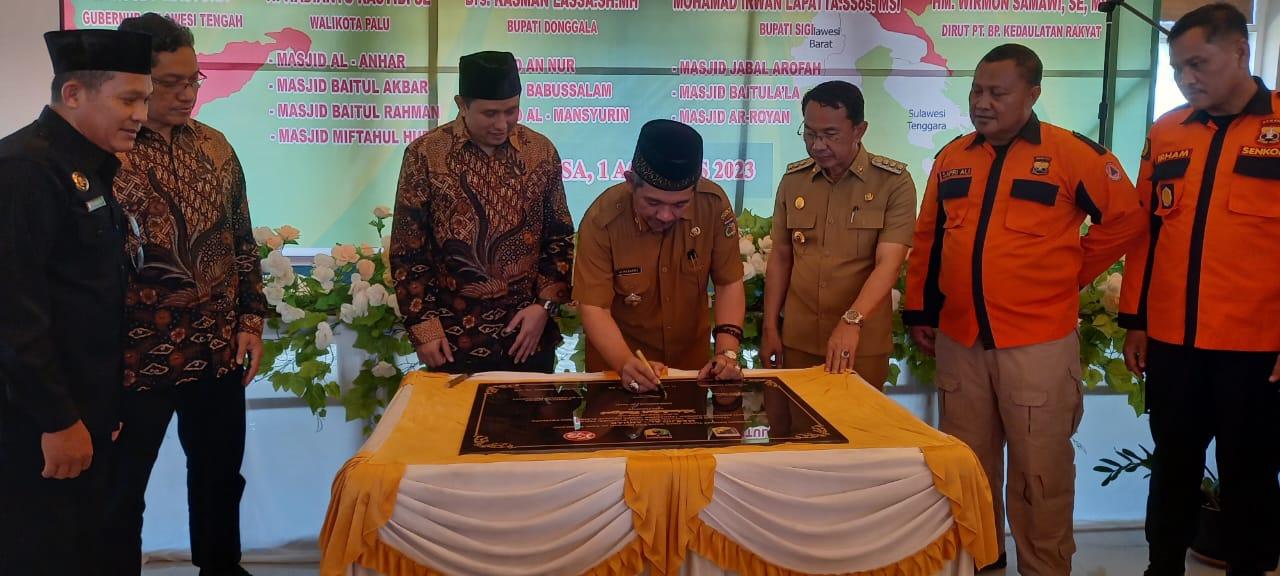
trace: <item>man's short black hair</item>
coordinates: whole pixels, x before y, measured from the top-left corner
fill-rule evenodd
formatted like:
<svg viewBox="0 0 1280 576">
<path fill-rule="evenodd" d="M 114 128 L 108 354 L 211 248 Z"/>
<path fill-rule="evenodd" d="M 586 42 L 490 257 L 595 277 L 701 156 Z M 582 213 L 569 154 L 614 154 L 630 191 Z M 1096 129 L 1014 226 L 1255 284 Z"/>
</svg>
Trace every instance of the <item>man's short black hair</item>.
<svg viewBox="0 0 1280 576">
<path fill-rule="evenodd" d="M 1037 54 L 1029 48 L 1020 44 L 1011 43 L 998 46 L 990 51 L 981 59 L 980 63 L 994 63 L 1012 60 L 1026 81 L 1033 86 L 1040 86 L 1043 78 L 1043 64 Z"/>
<path fill-rule="evenodd" d="M 139 16 L 128 18 L 121 22 L 118 30 L 149 34 L 152 38 L 152 65 L 156 65 L 158 53 L 171 53 L 185 47 L 194 49 L 194 36 L 190 29 L 177 23 L 170 18 L 153 12 L 149 12 Z"/>
<path fill-rule="evenodd" d="M 115 72 L 95 70 L 79 70 L 55 74 L 51 84 L 51 103 L 58 104 L 62 103 L 61 91 L 64 85 L 72 80 L 77 81 L 89 91 L 96 91 L 114 76 Z"/>
<path fill-rule="evenodd" d="M 1168 41 L 1172 42 L 1191 30 L 1197 28 L 1204 28 L 1207 43 L 1226 37 L 1248 38 L 1247 18 L 1236 6 L 1223 2 L 1217 2 L 1199 7 L 1187 13 L 1177 20 L 1168 35 Z"/>
<path fill-rule="evenodd" d="M 816 102 L 824 106 L 832 108 L 843 108 L 848 118 L 857 126 L 865 120 L 865 104 L 863 95 L 858 87 L 848 82 L 836 80 L 822 83 L 809 90 L 802 98 L 802 112 L 810 102 Z"/>
</svg>

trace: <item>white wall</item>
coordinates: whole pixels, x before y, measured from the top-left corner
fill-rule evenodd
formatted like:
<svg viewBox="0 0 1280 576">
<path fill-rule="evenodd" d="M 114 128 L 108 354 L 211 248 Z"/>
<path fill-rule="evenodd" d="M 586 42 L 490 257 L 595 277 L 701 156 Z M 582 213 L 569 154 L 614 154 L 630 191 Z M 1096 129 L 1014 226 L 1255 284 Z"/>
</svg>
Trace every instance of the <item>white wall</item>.
<svg viewBox="0 0 1280 576">
<path fill-rule="evenodd" d="M 1105 475 L 1093 470 L 1103 456 L 1115 458 L 1114 449 L 1128 448 L 1138 452 L 1138 444 L 1152 447 L 1147 418 L 1136 418 L 1125 396 L 1086 393 L 1084 415 L 1077 434 L 1073 440 L 1076 445 L 1076 498 L 1074 516 L 1076 529 L 1088 529 L 1141 526 L 1144 517 L 1148 485 L 1143 473 L 1126 474 L 1105 489 L 1100 485 Z M 936 400 L 921 393 L 896 393 L 890 388 L 889 397 L 926 422 L 936 426 Z"/>
<path fill-rule="evenodd" d="M 34 120 L 49 97 L 49 85 L 52 78 L 52 70 L 42 36 L 44 32 L 58 28 L 59 0 L 0 0 L 0 55 L 0 78 L 5 79 L 0 89 L 0 135 L 8 134 Z"/>
<path fill-rule="evenodd" d="M 298 540 L 308 541 L 317 533 L 326 502 L 328 483 L 339 465 L 359 444 L 358 425 L 343 423 L 341 408 L 333 409 L 322 429 L 299 404 L 271 391 L 269 385 L 260 381 L 250 389 L 249 446 L 244 474 L 250 479 L 243 512 L 246 549 L 271 548 Z M 1140 475 L 1131 475 L 1108 489 L 1098 488 L 1100 476 L 1091 470 L 1098 458 L 1110 454 L 1110 449 L 1150 442 L 1143 419 L 1135 419 L 1122 397 L 1089 395 L 1079 437 L 1076 520 L 1079 525 L 1112 522 L 1131 523 L 1142 519 L 1146 486 Z M 51 71 L 41 34 L 58 27 L 58 0 L 0 0 L 0 75 L 0 136 L 31 122 L 47 99 Z M 148 551 L 183 549 L 186 541 L 182 453 L 172 429 L 151 484 L 145 541 Z M 1274 87 L 1280 56 L 1280 0 L 1260 2 L 1259 29 L 1264 31 L 1266 48 L 1260 72 Z M 927 411 L 923 398 L 894 397 L 922 415 Z"/>
<path fill-rule="evenodd" d="M 1263 78 L 1267 85 L 1275 89 L 1277 82 L 1280 78 L 1280 0 L 1258 0 L 1256 4 L 1256 14 L 1258 38 L 1258 45 L 1255 49 L 1257 61 L 1256 69 L 1259 76 Z"/>
</svg>

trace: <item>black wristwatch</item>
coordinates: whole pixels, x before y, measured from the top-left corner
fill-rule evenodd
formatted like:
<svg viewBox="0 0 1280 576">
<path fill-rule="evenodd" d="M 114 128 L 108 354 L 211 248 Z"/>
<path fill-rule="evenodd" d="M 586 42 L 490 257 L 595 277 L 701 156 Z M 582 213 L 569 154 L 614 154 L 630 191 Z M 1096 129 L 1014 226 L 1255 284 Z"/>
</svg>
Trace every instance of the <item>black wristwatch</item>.
<svg viewBox="0 0 1280 576">
<path fill-rule="evenodd" d="M 550 300 L 538 299 L 537 303 L 548 313 L 549 317 L 554 318 L 558 317 L 561 305 L 557 302 Z"/>
</svg>

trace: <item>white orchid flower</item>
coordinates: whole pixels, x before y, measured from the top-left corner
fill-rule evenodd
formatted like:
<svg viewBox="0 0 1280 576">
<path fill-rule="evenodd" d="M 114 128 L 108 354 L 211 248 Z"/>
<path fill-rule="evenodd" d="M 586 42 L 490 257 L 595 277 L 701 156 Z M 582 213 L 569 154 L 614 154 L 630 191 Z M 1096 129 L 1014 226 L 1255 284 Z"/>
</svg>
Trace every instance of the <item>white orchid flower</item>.
<svg viewBox="0 0 1280 576">
<path fill-rule="evenodd" d="M 398 372 L 395 366 L 384 361 L 380 361 L 372 367 L 371 372 L 375 377 L 384 378 L 389 378 L 395 376 Z"/>
<path fill-rule="evenodd" d="M 318 349 L 323 350 L 327 350 L 332 344 L 334 339 L 334 335 L 330 326 L 327 322 L 322 322 L 317 326 L 317 330 L 315 336 L 315 344 Z"/>
<path fill-rule="evenodd" d="M 263 292 L 268 304 L 274 307 L 282 303 L 285 295 L 285 288 L 273 282 L 265 287 L 264 288 Z"/>
<path fill-rule="evenodd" d="M 313 260 L 314 266 L 317 268 L 326 268 L 333 269 L 337 268 L 337 261 L 331 256 L 327 254 L 317 254 Z"/>
<path fill-rule="evenodd" d="M 270 228 L 265 226 L 260 226 L 253 229 L 252 233 L 255 241 L 258 244 L 265 244 L 267 240 L 275 235 L 274 231 Z"/>
<path fill-rule="evenodd" d="M 276 310 L 285 324 L 289 324 L 298 321 L 305 317 L 305 311 L 299 308 L 295 307 L 283 302 L 282 302 L 276 306 Z"/>
<path fill-rule="evenodd" d="M 388 299 L 388 293 L 385 287 L 380 284 L 370 286 L 370 288 L 364 292 L 368 300 L 369 306 L 377 306 L 384 305 Z"/>
</svg>

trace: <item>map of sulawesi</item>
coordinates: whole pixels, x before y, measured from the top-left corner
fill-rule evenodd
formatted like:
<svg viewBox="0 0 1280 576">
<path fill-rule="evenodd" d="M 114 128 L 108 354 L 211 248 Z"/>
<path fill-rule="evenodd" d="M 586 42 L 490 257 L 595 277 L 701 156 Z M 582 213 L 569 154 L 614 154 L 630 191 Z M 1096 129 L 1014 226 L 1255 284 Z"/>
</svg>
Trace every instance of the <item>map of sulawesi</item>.
<svg viewBox="0 0 1280 576">
<path fill-rule="evenodd" d="M 972 128 L 967 116 L 968 75 L 979 58 L 996 44 L 1014 41 L 1032 46 L 1046 63 L 1046 87 L 1038 111 L 1043 119 L 1096 135 L 1096 99 L 1082 105 L 1080 93 L 1097 94 L 1102 56 L 1102 19 L 1093 0 L 201 0 L 62 0 L 64 28 L 115 27 L 125 18 L 150 10 L 168 15 L 194 31 L 202 67 L 209 77 L 199 94 L 197 118 L 225 132 L 244 164 L 255 225 L 291 224 L 304 231 L 303 245 L 317 246 L 374 240 L 367 216 L 375 205 L 391 204 L 404 147 L 418 135 L 455 117 L 456 65 L 459 56 L 479 50 L 508 50 L 518 55 L 524 84 L 521 121 L 550 137 L 559 149 L 571 212 L 578 220 L 595 196 L 624 177 L 640 124 L 652 118 L 673 118 L 696 126 L 706 141 L 705 175 L 721 184 L 741 206 L 765 214 L 787 163 L 807 156 L 797 130 L 803 122 L 799 102 L 807 88 L 838 78 L 859 84 L 867 97 L 868 150 L 906 162 L 921 191 L 936 149 Z M 1142 50 L 1128 50 L 1121 76 L 1127 105 L 1146 108 L 1145 83 L 1152 67 Z M 1131 146 L 1114 146 L 1127 163 L 1141 149 L 1141 134 Z"/>
</svg>

